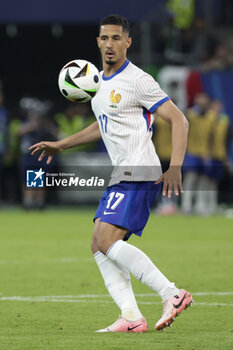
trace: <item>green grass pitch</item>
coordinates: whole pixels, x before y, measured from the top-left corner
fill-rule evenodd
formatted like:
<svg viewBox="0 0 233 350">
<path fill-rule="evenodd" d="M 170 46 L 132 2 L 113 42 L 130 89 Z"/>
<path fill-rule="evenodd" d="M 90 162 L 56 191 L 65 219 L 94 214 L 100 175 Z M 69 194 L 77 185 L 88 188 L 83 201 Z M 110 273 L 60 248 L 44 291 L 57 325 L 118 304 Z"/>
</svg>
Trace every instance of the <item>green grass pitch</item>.
<svg viewBox="0 0 233 350">
<path fill-rule="evenodd" d="M 120 312 L 108 295 L 101 277 L 91 253 L 90 245 L 93 226 L 92 219 L 95 210 L 64 210 L 60 209 L 41 212 L 26 212 L 19 210 L 1 210 L 0 217 L 0 342 L 0 350 L 88 350 L 150 350 L 154 349 L 163 350 L 233 350 L 233 241 L 232 220 L 219 216 L 210 218 L 188 217 L 159 217 L 152 214 L 141 238 L 134 237 L 129 241 L 145 251 L 166 276 L 177 285 L 192 292 L 195 300 L 193 307 L 183 312 L 173 325 L 164 332 L 154 331 L 154 325 L 161 316 L 162 306 L 159 297 L 132 276 L 132 282 L 141 311 L 147 319 L 149 327 L 148 334 L 96 334 L 95 330 L 105 327 L 117 319 Z"/>
</svg>

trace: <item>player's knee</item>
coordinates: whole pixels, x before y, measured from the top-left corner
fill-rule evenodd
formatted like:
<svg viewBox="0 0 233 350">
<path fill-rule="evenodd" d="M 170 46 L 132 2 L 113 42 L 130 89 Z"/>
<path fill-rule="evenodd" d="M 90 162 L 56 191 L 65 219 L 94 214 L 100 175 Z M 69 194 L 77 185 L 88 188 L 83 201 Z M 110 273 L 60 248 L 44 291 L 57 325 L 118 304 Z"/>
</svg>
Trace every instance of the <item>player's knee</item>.
<svg viewBox="0 0 233 350">
<path fill-rule="evenodd" d="M 104 234 L 100 232 L 99 233 L 95 232 L 97 233 L 93 234 L 93 240 L 92 238 L 91 248 L 94 255 L 98 250 L 104 254 L 106 254 L 107 251 L 110 246 L 110 242 L 109 244 L 107 237 Z"/>
<path fill-rule="evenodd" d="M 107 243 L 104 235 L 100 234 L 99 234 L 96 241 L 99 252 L 100 250 L 103 254 L 107 254 L 106 253 L 108 249 L 108 243 Z"/>
<path fill-rule="evenodd" d="M 104 254 L 106 254 L 108 250 L 117 240 L 122 239 L 123 239 L 127 231 L 123 229 L 117 227 L 106 223 L 99 223 L 101 224 L 97 224 L 94 230 L 93 234 L 92 247 L 92 251 L 95 250 L 100 251 Z"/>
<path fill-rule="evenodd" d="M 99 229 L 95 229 L 93 233 L 93 236 L 91 244 L 91 249 L 94 255 L 97 251 L 100 251 L 105 254 L 106 239 L 104 233 Z"/>
</svg>

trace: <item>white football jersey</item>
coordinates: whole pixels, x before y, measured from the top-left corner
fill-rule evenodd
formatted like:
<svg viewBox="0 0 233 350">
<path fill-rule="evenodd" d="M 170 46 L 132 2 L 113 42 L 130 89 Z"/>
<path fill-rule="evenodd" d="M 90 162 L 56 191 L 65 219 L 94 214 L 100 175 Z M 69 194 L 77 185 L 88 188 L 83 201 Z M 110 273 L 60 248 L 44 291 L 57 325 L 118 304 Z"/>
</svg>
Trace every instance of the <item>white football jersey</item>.
<svg viewBox="0 0 233 350">
<path fill-rule="evenodd" d="M 111 76 L 105 77 L 103 72 L 101 72 L 102 79 L 100 89 L 92 100 L 92 108 L 98 122 L 101 134 L 114 168 L 110 185 L 124 181 L 153 181 L 158 179 L 162 174 L 160 162 L 151 139 L 152 135 L 152 126 L 154 119 L 153 114 L 159 106 L 170 99 L 161 89 L 158 83 L 148 74 L 133 64 L 127 59 L 122 67 Z"/>
</svg>

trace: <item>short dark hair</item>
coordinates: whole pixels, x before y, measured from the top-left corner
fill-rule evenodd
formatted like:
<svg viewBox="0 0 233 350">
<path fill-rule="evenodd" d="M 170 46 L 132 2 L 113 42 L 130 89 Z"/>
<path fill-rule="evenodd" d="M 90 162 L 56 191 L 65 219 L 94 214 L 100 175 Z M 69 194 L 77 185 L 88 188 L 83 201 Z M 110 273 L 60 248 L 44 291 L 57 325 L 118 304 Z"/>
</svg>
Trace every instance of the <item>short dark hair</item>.
<svg viewBox="0 0 233 350">
<path fill-rule="evenodd" d="M 122 30 L 127 33 L 130 34 L 130 26 L 129 22 L 125 17 L 118 15 L 109 15 L 101 20 L 99 24 L 99 31 L 100 33 L 101 26 L 106 25 L 117 25 L 122 26 Z"/>
</svg>

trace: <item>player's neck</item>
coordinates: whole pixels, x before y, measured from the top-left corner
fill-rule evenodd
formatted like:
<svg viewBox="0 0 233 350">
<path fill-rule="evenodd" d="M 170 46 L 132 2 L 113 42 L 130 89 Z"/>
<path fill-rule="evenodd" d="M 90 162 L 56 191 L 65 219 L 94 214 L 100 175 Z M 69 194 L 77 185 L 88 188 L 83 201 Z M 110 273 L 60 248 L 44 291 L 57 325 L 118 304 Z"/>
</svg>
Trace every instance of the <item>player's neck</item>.
<svg viewBox="0 0 233 350">
<path fill-rule="evenodd" d="M 108 64 L 105 62 L 103 62 L 103 64 L 104 76 L 107 77 L 112 75 L 120 69 L 121 67 L 125 62 L 127 58 L 125 56 L 123 59 L 116 62 L 117 63 L 110 65 L 112 64 Z"/>
</svg>

